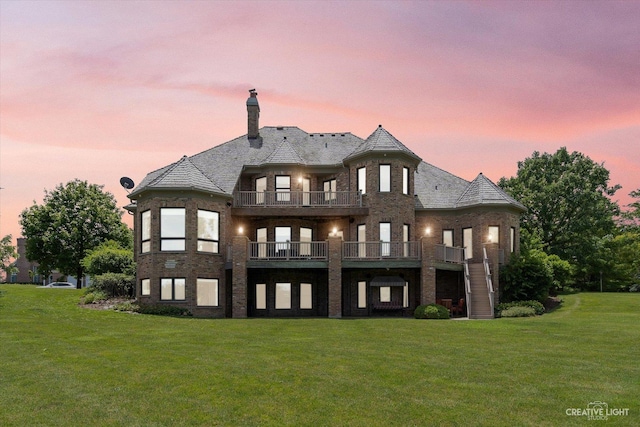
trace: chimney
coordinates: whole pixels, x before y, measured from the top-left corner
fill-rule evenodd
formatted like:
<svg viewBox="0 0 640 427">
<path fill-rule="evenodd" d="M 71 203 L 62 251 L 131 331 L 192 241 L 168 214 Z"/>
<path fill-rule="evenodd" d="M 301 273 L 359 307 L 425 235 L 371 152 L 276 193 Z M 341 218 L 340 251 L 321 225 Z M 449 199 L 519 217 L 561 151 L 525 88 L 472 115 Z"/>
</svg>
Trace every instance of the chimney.
<svg viewBox="0 0 640 427">
<path fill-rule="evenodd" d="M 257 98 L 257 93 L 255 89 L 250 89 L 250 96 L 246 101 L 248 116 L 248 135 L 247 133 L 249 139 L 255 139 L 259 137 L 259 114 L 260 110 Z"/>
</svg>

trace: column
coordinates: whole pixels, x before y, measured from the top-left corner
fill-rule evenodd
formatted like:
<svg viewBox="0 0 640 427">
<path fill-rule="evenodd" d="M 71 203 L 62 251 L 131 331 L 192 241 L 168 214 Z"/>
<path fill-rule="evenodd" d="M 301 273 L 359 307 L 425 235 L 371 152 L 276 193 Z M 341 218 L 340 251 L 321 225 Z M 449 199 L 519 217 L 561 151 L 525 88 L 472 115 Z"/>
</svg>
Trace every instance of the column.
<svg viewBox="0 0 640 427">
<path fill-rule="evenodd" d="M 232 246 L 232 318 L 247 318 L 247 255 L 249 238 L 245 236 L 234 236 Z"/>
<path fill-rule="evenodd" d="M 420 304 L 423 305 L 433 303 L 435 303 L 436 297 L 436 278 L 435 255 L 435 248 L 436 240 L 434 235 L 426 235 L 421 238 L 421 257 L 420 286 Z"/>
<path fill-rule="evenodd" d="M 330 236 L 328 238 L 328 293 L 329 307 L 328 314 L 330 318 L 342 318 L 342 312 L 342 238 L 338 236 Z"/>
</svg>

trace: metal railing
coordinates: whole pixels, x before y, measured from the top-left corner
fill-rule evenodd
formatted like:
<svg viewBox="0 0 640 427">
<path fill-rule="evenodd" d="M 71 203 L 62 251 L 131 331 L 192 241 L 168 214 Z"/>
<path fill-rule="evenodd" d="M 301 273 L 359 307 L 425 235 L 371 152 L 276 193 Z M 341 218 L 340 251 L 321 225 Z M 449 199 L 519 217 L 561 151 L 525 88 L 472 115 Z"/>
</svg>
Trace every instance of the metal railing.
<svg viewBox="0 0 640 427">
<path fill-rule="evenodd" d="M 396 242 L 379 242 L 343 242 L 343 259 L 357 260 L 388 259 L 420 259 L 420 241 Z"/>
<path fill-rule="evenodd" d="M 471 317 L 472 310 L 471 303 L 471 292 L 472 294 L 471 288 L 469 268 L 468 260 L 464 256 L 464 248 L 463 250 L 463 256 L 464 274 L 465 292 L 466 296 L 467 316 Z"/>
<path fill-rule="evenodd" d="M 485 274 L 488 293 L 491 311 L 493 316 L 494 310 L 494 293 L 490 268 L 489 262 L 487 254 L 486 247 L 483 247 L 483 262 Z"/>
<path fill-rule="evenodd" d="M 442 244 L 435 244 L 435 260 L 443 262 L 461 264 L 465 261 L 464 252 L 464 248 L 447 246 Z"/>
<path fill-rule="evenodd" d="M 299 191 L 265 191 L 261 192 L 253 191 L 237 191 L 233 193 L 234 199 L 234 207 L 279 207 L 286 206 L 301 207 L 305 206 L 320 207 L 362 207 L 362 195 L 360 191 L 356 192 L 344 191 L 329 192 L 325 191 L 311 191 L 307 192 Z"/>
<path fill-rule="evenodd" d="M 248 260 L 326 260 L 328 245 L 326 241 L 294 242 L 272 242 L 249 242 L 248 253 Z"/>
</svg>

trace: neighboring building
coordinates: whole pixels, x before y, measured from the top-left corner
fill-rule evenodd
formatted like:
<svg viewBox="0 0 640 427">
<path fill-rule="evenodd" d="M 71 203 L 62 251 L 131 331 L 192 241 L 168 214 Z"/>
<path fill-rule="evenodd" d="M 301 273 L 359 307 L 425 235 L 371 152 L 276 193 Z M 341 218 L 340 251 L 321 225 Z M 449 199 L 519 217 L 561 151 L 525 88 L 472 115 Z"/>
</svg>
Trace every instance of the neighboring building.
<svg viewBox="0 0 640 427">
<path fill-rule="evenodd" d="M 26 238 L 21 237 L 17 239 L 17 249 L 18 257 L 13 264 L 18 270 L 18 272 L 11 275 L 10 282 L 15 283 L 34 283 L 47 284 L 56 281 L 67 281 L 75 285 L 77 281 L 74 277 L 63 275 L 56 271 L 53 271 L 48 277 L 41 274 L 39 270 L 39 264 L 36 262 L 29 261 L 26 255 Z M 89 283 L 88 275 L 85 279 L 85 283 Z"/>
<path fill-rule="evenodd" d="M 247 100 L 248 134 L 149 173 L 130 195 L 132 203 L 126 208 L 134 214 L 135 250 L 137 265 L 137 300 L 142 304 L 166 304 L 186 308 L 199 317 L 355 317 L 379 315 L 411 315 L 416 306 L 441 300 L 466 300 L 470 318 L 493 317 L 490 287 L 484 272 L 485 259 L 493 274 L 493 288 L 497 304 L 499 286 L 497 272 L 499 265 L 519 250 L 519 216 L 526 209 L 480 173 L 471 183 L 424 162 L 380 125 L 366 140 L 345 132 L 310 134 L 294 126 L 259 127 L 259 106 L 254 89 Z"/>
</svg>

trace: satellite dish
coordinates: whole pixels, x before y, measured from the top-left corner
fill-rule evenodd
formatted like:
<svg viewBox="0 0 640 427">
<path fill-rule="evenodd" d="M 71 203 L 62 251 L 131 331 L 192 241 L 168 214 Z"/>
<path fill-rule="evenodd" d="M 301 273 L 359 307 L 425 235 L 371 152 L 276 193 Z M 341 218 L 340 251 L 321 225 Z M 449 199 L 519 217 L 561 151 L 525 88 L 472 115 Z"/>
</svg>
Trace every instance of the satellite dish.
<svg viewBox="0 0 640 427">
<path fill-rule="evenodd" d="M 120 179 L 120 183 L 123 188 L 128 191 L 128 190 L 133 188 L 135 184 L 134 184 L 133 180 L 128 177 L 123 177 Z"/>
</svg>

